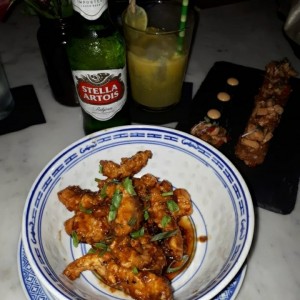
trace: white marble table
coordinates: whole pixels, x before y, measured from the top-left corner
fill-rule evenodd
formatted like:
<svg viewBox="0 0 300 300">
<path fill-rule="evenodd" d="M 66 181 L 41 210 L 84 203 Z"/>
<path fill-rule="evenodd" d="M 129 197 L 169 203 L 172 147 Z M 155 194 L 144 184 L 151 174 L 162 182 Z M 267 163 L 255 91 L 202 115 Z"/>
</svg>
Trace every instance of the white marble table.
<svg viewBox="0 0 300 300">
<path fill-rule="evenodd" d="M 11 87 L 33 84 L 47 121 L 45 124 L 33 126 L 20 131 L 0 136 L 0 177 L 1 201 L 0 218 L 1 222 L 0 233 L 0 283 L 1 299 L 9 300 L 26 299 L 18 277 L 17 254 L 23 208 L 29 190 L 34 180 L 46 163 L 64 147 L 83 136 L 81 113 L 80 109 L 65 107 L 57 103 L 52 97 L 38 47 L 36 37 L 38 23 L 36 18 L 23 15 L 19 6 L 5 24 L 0 24 L 0 51 Z M 186 80 L 194 82 L 194 93 L 215 61 L 222 60 L 262 69 L 270 60 L 288 57 L 296 69 L 300 72 L 300 62 L 295 56 L 282 34 L 282 22 L 277 18 L 275 1 L 267 0 L 263 1 L 254 0 L 201 11 L 199 27 Z M 294 211 L 288 215 L 280 215 L 261 209 L 256 209 L 256 228 L 253 246 L 248 259 L 248 267 L 244 283 L 237 298 L 242 300 L 275 299 L 295 300 L 300 299 L 300 201 L 298 193 L 298 200 Z"/>
</svg>

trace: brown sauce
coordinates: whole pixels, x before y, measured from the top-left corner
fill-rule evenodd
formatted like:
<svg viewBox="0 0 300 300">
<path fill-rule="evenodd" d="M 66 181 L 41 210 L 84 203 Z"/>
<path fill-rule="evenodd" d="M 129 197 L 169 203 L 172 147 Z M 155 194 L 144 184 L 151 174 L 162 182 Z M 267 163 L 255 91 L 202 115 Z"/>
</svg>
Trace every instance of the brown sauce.
<svg viewBox="0 0 300 300">
<path fill-rule="evenodd" d="M 208 238 L 207 236 L 199 236 L 198 241 L 202 243 L 203 243 L 207 242 Z"/>
<path fill-rule="evenodd" d="M 218 100 L 223 101 L 221 102 L 226 102 L 230 100 L 231 98 L 229 94 L 225 92 L 219 92 L 217 95 Z"/>
<path fill-rule="evenodd" d="M 180 227 L 184 242 L 184 255 L 188 255 L 188 260 L 181 269 L 173 273 L 166 273 L 165 276 L 170 280 L 171 280 L 177 276 L 187 268 L 192 260 L 194 256 L 195 248 L 195 243 L 196 239 L 195 234 L 195 229 L 189 217 L 182 217 L 178 224 Z M 173 263 L 172 266 L 174 268 L 181 265 L 181 262 L 177 263 Z"/>
<path fill-rule="evenodd" d="M 239 83 L 238 79 L 234 78 L 235 77 L 231 77 L 227 79 L 227 84 L 231 86 L 237 86 Z"/>
<path fill-rule="evenodd" d="M 221 114 L 219 110 L 215 109 L 210 109 L 207 113 L 207 115 L 210 119 L 215 120 L 219 119 L 221 116 Z"/>
</svg>

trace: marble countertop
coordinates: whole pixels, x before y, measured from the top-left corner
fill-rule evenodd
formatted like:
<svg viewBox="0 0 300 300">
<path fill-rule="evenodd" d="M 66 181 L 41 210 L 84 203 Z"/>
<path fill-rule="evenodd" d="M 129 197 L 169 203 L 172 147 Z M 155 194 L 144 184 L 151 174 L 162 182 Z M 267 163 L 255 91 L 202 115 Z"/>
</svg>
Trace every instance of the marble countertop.
<svg viewBox="0 0 300 300">
<path fill-rule="evenodd" d="M 0 26 L 0 51 L 11 87 L 33 84 L 47 122 L 15 132 L 0 136 L 0 178 L 1 200 L 0 218 L 1 222 L 0 235 L 1 242 L 0 253 L 0 281 L 1 299 L 9 300 L 26 299 L 18 276 L 17 254 L 23 208 L 27 195 L 34 180 L 48 161 L 66 146 L 83 136 L 81 109 L 66 107 L 56 102 L 51 93 L 36 38 L 38 23 L 37 18 L 24 15 L 20 5 L 12 13 L 8 20 Z M 276 15 L 276 1 L 267 0 L 263 1 L 253 0 L 200 11 L 199 26 L 186 78 L 187 81 L 193 82 L 195 93 L 214 62 L 222 60 L 261 69 L 270 61 L 287 57 L 296 70 L 300 71 L 300 61 L 294 54 L 290 46 L 283 36 L 282 31 L 283 24 Z M 281 215 L 262 209 L 256 209 L 256 227 L 253 245 L 249 256 L 246 276 L 237 298 L 242 300 L 277 299 L 293 300 L 299 299 L 300 291 L 300 201 L 299 194 L 294 211 L 288 215 Z"/>
</svg>

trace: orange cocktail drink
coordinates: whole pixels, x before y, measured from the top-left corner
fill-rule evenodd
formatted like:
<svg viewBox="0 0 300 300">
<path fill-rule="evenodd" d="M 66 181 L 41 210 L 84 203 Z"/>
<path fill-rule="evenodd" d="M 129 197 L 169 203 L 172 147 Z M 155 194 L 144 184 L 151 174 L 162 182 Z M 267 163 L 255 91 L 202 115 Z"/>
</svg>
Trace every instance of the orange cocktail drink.
<svg viewBox="0 0 300 300">
<path fill-rule="evenodd" d="M 127 46 L 127 64 L 129 76 L 131 95 L 134 101 L 143 107 L 152 110 L 162 110 L 171 107 L 179 102 L 181 98 L 181 93 L 188 61 L 192 32 L 193 28 L 190 24 L 193 20 L 191 19 L 189 23 L 190 27 L 184 29 L 185 36 L 182 44 L 179 45 L 179 35 L 183 32 L 178 29 L 178 20 L 181 7 L 169 0 L 168 3 L 158 3 L 156 9 L 154 5 L 147 11 L 148 19 L 148 27 L 143 30 L 139 30 L 130 26 L 123 21 L 123 26 L 125 38 Z"/>
</svg>

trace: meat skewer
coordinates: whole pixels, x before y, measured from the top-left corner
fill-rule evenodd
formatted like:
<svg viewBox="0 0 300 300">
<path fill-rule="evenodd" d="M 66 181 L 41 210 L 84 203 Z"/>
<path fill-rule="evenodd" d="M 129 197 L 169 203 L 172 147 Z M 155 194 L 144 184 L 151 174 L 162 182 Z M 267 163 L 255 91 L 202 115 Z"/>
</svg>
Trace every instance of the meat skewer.
<svg viewBox="0 0 300 300">
<path fill-rule="evenodd" d="M 291 66 L 289 62 L 286 59 L 278 62 L 274 61 L 267 65 L 263 83 L 255 99 L 254 107 L 251 114 L 246 127 L 243 133 L 239 138 L 235 148 L 235 155 L 247 165 L 251 167 L 254 167 L 263 163 L 275 130 L 279 124 L 286 104 L 292 91 L 289 81 L 290 78 L 296 76 L 296 73 Z"/>
</svg>

